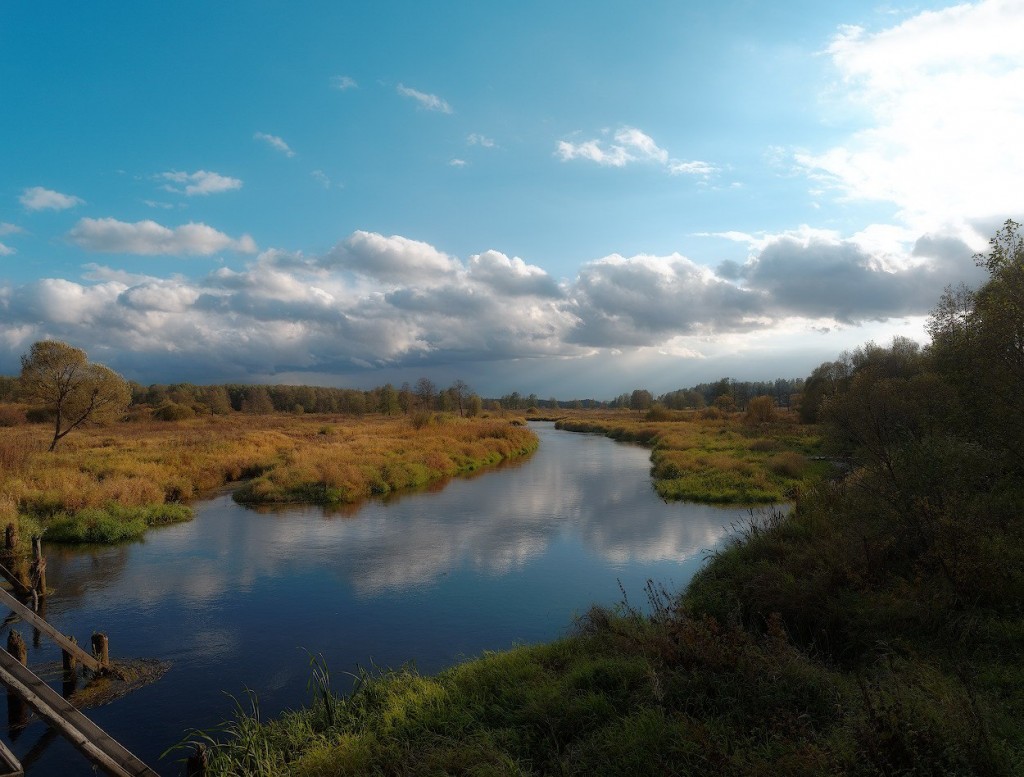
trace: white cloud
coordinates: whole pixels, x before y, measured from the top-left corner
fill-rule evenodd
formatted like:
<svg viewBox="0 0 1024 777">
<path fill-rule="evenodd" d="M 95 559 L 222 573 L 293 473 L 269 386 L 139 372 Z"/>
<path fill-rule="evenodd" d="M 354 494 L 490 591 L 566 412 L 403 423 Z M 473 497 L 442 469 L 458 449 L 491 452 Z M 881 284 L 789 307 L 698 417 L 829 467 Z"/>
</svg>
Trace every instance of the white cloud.
<svg viewBox="0 0 1024 777">
<path fill-rule="evenodd" d="M 719 168 L 709 163 L 697 160 L 686 162 L 676 160 L 672 160 L 668 167 L 671 174 L 676 175 L 690 175 L 706 179 L 719 172 Z"/>
<path fill-rule="evenodd" d="M 249 234 L 235 240 L 205 224 L 192 222 L 172 229 L 149 220 L 132 223 L 122 222 L 112 218 L 92 219 L 83 217 L 67 236 L 71 241 L 88 251 L 150 255 L 209 255 L 226 250 L 252 254 L 258 249 Z"/>
<path fill-rule="evenodd" d="M 325 189 L 329 189 L 331 186 L 331 179 L 322 170 L 316 169 L 310 172 L 311 177 Z"/>
<path fill-rule="evenodd" d="M 627 126 L 621 128 L 615 132 L 611 141 L 598 139 L 586 140 L 581 142 L 559 141 L 556 148 L 556 154 L 563 162 L 578 159 L 590 161 L 602 166 L 621 167 L 634 163 L 653 163 L 663 167 L 672 175 L 686 174 L 707 179 L 718 172 L 718 168 L 710 163 L 699 161 L 684 162 L 670 157 L 668 152 L 656 144 L 651 136 L 636 128 Z"/>
<path fill-rule="evenodd" d="M 288 157 L 294 157 L 295 153 L 281 137 L 261 132 L 255 132 L 253 138 L 267 144 L 274 149 L 283 153 Z"/>
<path fill-rule="evenodd" d="M 358 84 L 356 80 L 349 76 L 343 75 L 336 75 L 331 80 L 331 84 L 334 89 L 345 91 L 358 88 Z"/>
<path fill-rule="evenodd" d="M 468 164 L 465 160 L 458 158 L 453 158 L 448 162 L 449 166 L 460 168 L 465 166 Z"/>
<path fill-rule="evenodd" d="M 457 260 L 426 243 L 399 236 L 388 237 L 375 233 L 356 231 L 348 238 L 334 247 L 323 259 L 327 267 L 342 267 L 378 280 L 407 282 L 438 282 L 459 268 Z"/>
<path fill-rule="evenodd" d="M 171 191 L 188 195 L 186 196 L 206 195 L 240 189 L 244 183 L 239 179 L 223 175 L 210 171 L 200 170 L 192 173 L 173 171 L 161 173 L 158 177 L 176 184 L 185 184 L 184 189 L 168 185 L 163 188 Z"/>
<path fill-rule="evenodd" d="M 0 222 L 0 236 L 10 235 L 22 233 L 24 230 L 16 225 L 5 222 Z M 0 256 L 8 256 L 16 253 L 15 249 L 0 242 Z"/>
<path fill-rule="evenodd" d="M 874 336 L 873 321 L 922 320 L 947 284 L 978 281 L 970 246 L 952 232 L 929 233 L 907 243 L 905 232 L 869 228 L 849 239 L 829 231 L 806 227 L 777 235 L 720 234 L 746 245 L 747 259 L 713 271 L 680 254 L 609 256 L 584 264 L 573 279 L 560 283 L 540 267 L 491 249 L 471 256 L 464 262 L 423 241 L 357 230 L 321 257 L 270 249 L 239 269 L 222 267 L 200 278 L 157 277 L 94 265 L 86 267 L 88 284 L 53 278 L 17 287 L 0 282 L 0 309 L 4 322 L 0 363 L 13 365 L 26 346 L 43 335 L 90 343 L 130 365 L 134 373 L 226 381 L 287 371 L 297 380 L 304 371 L 326 375 L 383 366 L 425 370 L 432 364 L 460 365 L 546 357 L 575 360 L 595 353 L 610 359 L 618 350 L 713 361 L 758 352 L 767 375 L 780 368 L 770 357 L 773 347 L 832 327 Z M 208 254 L 221 250 L 256 250 L 249 237 L 235 240 L 200 223 L 171 229 L 154 223 L 82 219 L 69 237 L 88 250 L 152 254 Z M 817 362 L 856 342 L 821 340 Z M 510 380 L 523 374 L 521 365 L 507 373 Z"/>
<path fill-rule="evenodd" d="M 1019 0 L 987 0 L 919 14 L 893 27 L 872 34 L 859 27 L 844 27 L 826 50 L 841 78 L 841 99 L 868 119 L 865 125 L 839 145 L 820 151 L 797 152 L 796 159 L 811 175 L 851 198 L 892 202 L 899 208 L 902 220 L 920 231 L 948 222 L 1019 213 L 1024 209 L 1024 144 L 1024 45 L 1024 4 Z"/>
<path fill-rule="evenodd" d="M 467 136 L 467 143 L 470 145 L 478 145 L 484 148 L 495 148 L 496 144 L 493 139 L 477 133 L 472 133 Z"/>
<path fill-rule="evenodd" d="M 424 109 L 449 114 L 453 113 L 453 110 L 448 102 L 436 95 L 425 93 L 409 87 L 407 87 L 400 83 L 397 87 L 397 92 L 401 95 L 413 99 Z"/>
<path fill-rule="evenodd" d="M 19 199 L 21 203 L 26 209 L 34 211 L 39 210 L 65 210 L 82 204 L 86 201 L 76 196 L 64 194 L 38 186 L 25 189 Z"/>
</svg>

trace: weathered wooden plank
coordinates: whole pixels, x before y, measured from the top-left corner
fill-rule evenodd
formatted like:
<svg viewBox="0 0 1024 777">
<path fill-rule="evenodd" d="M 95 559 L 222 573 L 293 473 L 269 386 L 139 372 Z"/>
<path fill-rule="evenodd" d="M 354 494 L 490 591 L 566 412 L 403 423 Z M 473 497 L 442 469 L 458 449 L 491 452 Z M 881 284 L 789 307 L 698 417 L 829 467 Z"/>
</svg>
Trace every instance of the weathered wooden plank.
<svg viewBox="0 0 1024 777">
<path fill-rule="evenodd" d="M 79 711 L 6 651 L 0 648 L 0 680 L 14 693 L 24 699 L 27 704 L 95 764 L 113 777 L 159 777 L 156 773 Z"/>
<path fill-rule="evenodd" d="M 14 754 L 1 739 L 0 741 L 0 768 L 3 768 L 0 772 L 0 777 L 22 777 L 24 770 L 20 762 Z"/>
<path fill-rule="evenodd" d="M 31 594 L 31 589 L 10 570 L 2 564 L 0 564 L 0 576 L 2 576 L 20 593 L 27 596 Z"/>
<path fill-rule="evenodd" d="M 94 671 L 98 672 L 103 669 L 99 661 L 75 642 L 71 640 L 5 590 L 0 589 L 0 603 L 10 608 L 25 621 L 50 637 L 65 651 L 72 654 L 85 666 Z"/>
</svg>

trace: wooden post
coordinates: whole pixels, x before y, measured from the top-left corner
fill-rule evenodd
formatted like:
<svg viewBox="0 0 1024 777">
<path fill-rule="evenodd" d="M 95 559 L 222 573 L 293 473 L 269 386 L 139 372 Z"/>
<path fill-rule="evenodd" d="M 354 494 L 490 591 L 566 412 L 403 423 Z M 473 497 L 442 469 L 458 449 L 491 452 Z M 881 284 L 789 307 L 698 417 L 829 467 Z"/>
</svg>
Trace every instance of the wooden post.
<svg viewBox="0 0 1024 777">
<path fill-rule="evenodd" d="M 186 777 L 206 777 L 208 770 L 208 754 L 206 745 L 200 743 L 196 743 L 194 752 L 188 758 L 186 764 Z"/>
<path fill-rule="evenodd" d="M 74 655 L 66 650 L 62 650 L 62 662 L 65 675 L 74 675 L 77 668 L 77 661 Z M 77 644 L 77 639 L 73 636 L 69 638 L 71 642 Z"/>
<path fill-rule="evenodd" d="M 46 596 L 46 560 L 42 553 L 41 536 L 34 536 L 32 541 L 34 558 L 32 568 L 33 587 L 38 591 L 41 597 Z"/>
<path fill-rule="evenodd" d="M 13 553 L 16 549 L 18 540 L 16 526 L 12 523 L 8 523 L 6 527 L 5 536 L 5 547 L 8 553 Z"/>
<path fill-rule="evenodd" d="M 20 696 L 8 687 L 7 692 L 8 724 L 9 732 L 13 742 L 28 723 L 28 707 Z M 20 633 L 12 628 L 9 633 L 7 643 L 7 652 L 22 664 L 27 666 L 27 646 Z"/>
<path fill-rule="evenodd" d="M 20 663 L 27 666 L 27 646 L 24 640 L 18 631 L 11 629 L 8 636 L 7 645 L 7 652 L 17 659 Z"/>
<path fill-rule="evenodd" d="M 109 667 L 109 650 L 108 639 L 106 635 L 102 633 L 94 633 L 91 638 L 92 648 L 94 654 L 101 667 L 101 671 L 106 671 Z"/>
</svg>

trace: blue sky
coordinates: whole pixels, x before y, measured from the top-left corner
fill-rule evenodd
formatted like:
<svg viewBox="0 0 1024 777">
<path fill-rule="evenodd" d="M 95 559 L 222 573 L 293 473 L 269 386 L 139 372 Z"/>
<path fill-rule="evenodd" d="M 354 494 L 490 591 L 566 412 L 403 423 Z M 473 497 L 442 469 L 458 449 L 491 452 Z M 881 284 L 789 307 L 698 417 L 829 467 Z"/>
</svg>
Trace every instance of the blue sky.
<svg viewBox="0 0 1024 777">
<path fill-rule="evenodd" d="M 641 385 L 660 392 L 723 376 L 751 379 L 806 375 L 819 362 L 868 339 L 923 335 L 923 319 L 946 283 L 980 280 L 970 258 L 1003 219 L 1023 215 L 1024 2 L 1003 0 L 963 4 L 586 2 L 493 4 L 489 3 L 178 2 L 173 4 L 9 2 L 0 8 L 0 372 L 16 373 L 19 355 L 44 336 L 64 339 L 142 383 L 256 381 L 368 386 L 427 375 L 442 384 L 459 376 L 483 392 L 608 397 Z"/>
</svg>

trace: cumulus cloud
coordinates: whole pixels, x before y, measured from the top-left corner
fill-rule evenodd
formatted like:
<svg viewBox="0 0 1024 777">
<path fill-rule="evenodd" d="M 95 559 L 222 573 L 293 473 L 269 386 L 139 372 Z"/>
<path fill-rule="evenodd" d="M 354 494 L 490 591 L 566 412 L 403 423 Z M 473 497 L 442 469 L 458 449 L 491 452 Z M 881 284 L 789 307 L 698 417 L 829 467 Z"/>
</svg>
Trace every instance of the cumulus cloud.
<svg viewBox="0 0 1024 777">
<path fill-rule="evenodd" d="M 253 138 L 267 144 L 272 148 L 284 154 L 288 157 L 294 157 L 295 153 L 281 137 L 261 132 L 255 132 Z"/>
<path fill-rule="evenodd" d="M 493 139 L 477 133 L 472 133 L 467 136 L 467 145 L 477 145 L 486 148 L 495 148 L 496 144 Z"/>
<path fill-rule="evenodd" d="M 200 170 L 192 173 L 180 171 L 172 171 L 159 174 L 160 179 L 172 182 L 164 186 L 166 190 L 179 193 L 183 193 L 188 196 L 206 195 L 240 189 L 244 183 L 239 179 L 223 175 L 210 171 Z"/>
<path fill-rule="evenodd" d="M 65 210 L 82 204 L 86 201 L 76 196 L 62 193 L 37 186 L 24 189 L 19 200 L 25 208 L 32 211 L 43 210 Z"/>
<path fill-rule="evenodd" d="M 827 231 L 804 228 L 777 235 L 729 234 L 746 253 L 714 270 L 679 254 L 604 257 L 583 265 L 574 278 L 559 283 L 540 267 L 492 249 L 461 260 L 423 241 L 357 230 L 321 256 L 272 249 L 259 254 L 238 270 L 223 266 L 201 278 L 157 277 L 93 265 L 87 268 L 88 283 L 53 278 L 20 286 L 0 284 L 0 341 L 10 352 L 0 358 L 11 365 L 32 340 L 44 335 L 96 344 L 117 369 L 116 353 L 135 370 L 206 372 L 208 380 L 244 379 L 248 376 L 326 374 L 386 366 L 398 368 L 549 357 L 573 358 L 625 349 L 671 354 L 673 358 L 699 358 L 794 338 L 807 332 L 927 314 L 947 284 L 980 280 L 967 243 L 954 232 L 919 234 L 897 252 L 896 236 L 870 230 L 846 239 Z M 87 248 L 142 253 L 207 253 L 241 243 L 203 225 L 172 229 L 156 224 L 82 219 L 74 234 Z"/>
<path fill-rule="evenodd" d="M 564 294 L 557 282 L 540 267 L 530 265 L 518 257 L 510 258 L 501 252 L 490 250 L 481 254 L 472 256 L 469 261 L 468 276 L 475 281 L 485 284 L 498 293 L 507 296 L 535 296 L 545 298 L 562 298 Z"/>
<path fill-rule="evenodd" d="M 447 114 L 453 113 L 453 110 L 448 102 L 440 97 L 434 94 L 425 93 L 409 87 L 407 87 L 400 83 L 396 88 L 398 93 L 403 96 L 411 99 L 418 103 L 420 107 L 426 110 L 439 112 Z"/>
<path fill-rule="evenodd" d="M 1024 148 L 1019 139 L 1024 136 L 1024 7 L 1018 0 L 987 0 L 921 13 L 887 29 L 872 33 L 860 27 L 844 27 L 826 49 L 840 80 L 837 92 L 846 109 L 866 118 L 861 129 L 829 149 L 798 152 L 795 159 L 810 174 L 849 198 L 893 202 L 905 221 L 921 231 L 951 221 L 1024 211 Z"/>
<path fill-rule="evenodd" d="M 335 246 L 323 259 L 324 266 L 343 268 L 380 281 L 410 282 L 439 282 L 459 267 L 457 260 L 426 243 L 399 236 L 387 237 L 376 233 L 356 231 L 348 238 Z"/>
<path fill-rule="evenodd" d="M 331 84 L 333 88 L 341 91 L 345 91 L 358 88 L 358 82 L 353 78 L 346 75 L 336 75 L 331 80 Z"/>
<path fill-rule="evenodd" d="M 459 168 L 464 167 L 468 164 L 465 160 L 458 158 L 453 158 L 448 162 L 449 166 Z"/>
<path fill-rule="evenodd" d="M 654 345 L 679 334 L 695 334 L 748 329 L 765 305 L 758 294 L 717 277 L 713 272 L 678 254 L 663 257 L 649 256 L 624 257 L 615 255 L 582 266 L 571 293 L 579 323 L 572 335 L 572 342 L 605 347 Z"/>
<path fill-rule="evenodd" d="M 150 255 L 209 255 L 226 250 L 244 253 L 253 253 L 257 250 L 253 239 L 248 235 L 235 239 L 205 224 L 192 222 L 175 228 L 168 228 L 151 220 L 129 223 L 110 218 L 94 219 L 82 218 L 67 236 L 72 242 L 88 251 Z"/>
<path fill-rule="evenodd" d="M 633 163 L 652 163 L 665 168 L 671 175 L 690 175 L 706 179 L 718 172 L 718 168 L 709 163 L 701 161 L 683 161 L 670 157 L 668 152 L 656 144 L 651 136 L 636 128 L 627 126 L 616 130 L 611 140 L 593 139 L 580 142 L 558 141 L 555 154 L 564 162 L 578 159 L 593 162 L 601 166 L 621 168 Z"/>
</svg>

